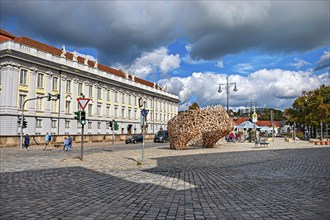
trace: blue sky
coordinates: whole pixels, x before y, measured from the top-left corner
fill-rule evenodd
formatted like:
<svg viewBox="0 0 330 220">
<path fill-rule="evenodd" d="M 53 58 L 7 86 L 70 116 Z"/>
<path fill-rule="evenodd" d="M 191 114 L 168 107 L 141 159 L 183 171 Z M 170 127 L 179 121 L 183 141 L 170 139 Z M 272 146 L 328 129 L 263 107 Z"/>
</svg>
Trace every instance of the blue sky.
<svg viewBox="0 0 330 220">
<path fill-rule="evenodd" d="M 26 36 L 60 48 L 64 44 L 69 51 L 77 50 L 80 54 L 92 56 L 103 64 L 126 71 L 137 76 L 157 83 L 170 92 L 179 96 L 179 107 L 182 111 L 195 101 L 202 106 L 220 104 L 226 107 L 226 94 L 217 92 L 220 83 L 225 83 L 227 75 L 230 82 L 237 82 L 238 92 L 230 92 L 230 107 L 236 108 L 244 106 L 246 102 L 252 100 L 257 102 L 259 106 L 283 109 L 291 106 L 292 102 L 305 90 L 312 90 L 323 84 L 330 85 L 329 73 L 330 59 L 330 22 L 329 1 L 176 1 L 81 1 L 77 5 L 77 1 L 6 1 L 0 1 L 1 23 L 2 28 L 18 36 Z"/>
</svg>

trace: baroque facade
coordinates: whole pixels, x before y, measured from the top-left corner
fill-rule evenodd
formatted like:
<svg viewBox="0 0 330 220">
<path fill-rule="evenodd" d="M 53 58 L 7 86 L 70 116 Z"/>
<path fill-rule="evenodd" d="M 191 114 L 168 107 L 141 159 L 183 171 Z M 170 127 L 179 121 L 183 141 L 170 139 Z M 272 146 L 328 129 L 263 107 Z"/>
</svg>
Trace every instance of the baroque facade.
<svg viewBox="0 0 330 220">
<path fill-rule="evenodd" d="M 74 118 L 74 112 L 81 110 L 77 100 L 82 94 L 87 98 L 91 99 L 85 109 L 87 120 L 84 130 L 85 134 L 106 134 L 111 133 L 108 122 L 114 120 L 118 122 L 120 129 L 114 133 L 121 134 L 132 134 L 141 132 L 141 111 L 138 101 L 141 97 L 144 102 L 149 113 L 147 119 L 149 133 L 154 133 L 161 129 L 166 129 L 168 121 L 178 114 L 178 96 L 169 93 L 156 84 L 149 82 L 130 74 L 117 70 L 80 56 L 75 51 L 71 53 L 66 51 L 63 45 L 62 50 L 25 37 L 17 37 L 5 31 L 0 29 L 0 121 L 0 136 L 14 136 L 20 134 L 20 128 L 18 123 L 19 117 L 22 113 L 22 104 L 25 100 L 43 96 L 60 94 L 60 100 L 53 99 L 49 101 L 45 98 L 28 101 L 24 107 L 24 116 L 28 123 L 23 132 L 33 135 L 42 135 L 48 132 L 56 135 L 71 134 L 80 134 L 81 126 Z"/>
</svg>

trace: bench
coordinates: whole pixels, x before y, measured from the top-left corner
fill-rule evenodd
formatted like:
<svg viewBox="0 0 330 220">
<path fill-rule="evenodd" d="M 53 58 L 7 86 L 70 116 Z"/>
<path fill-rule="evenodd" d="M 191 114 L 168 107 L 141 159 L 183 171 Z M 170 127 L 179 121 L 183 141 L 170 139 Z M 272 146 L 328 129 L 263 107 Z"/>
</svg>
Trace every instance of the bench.
<svg viewBox="0 0 330 220">
<path fill-rule="evenodd" d="M 261 142 L 260 140 L 258 144 L 262 147 L 262 146 L 267 147 L 269 143 L 267 141 L 263 140 L 261 140 Z"/>
</svg>

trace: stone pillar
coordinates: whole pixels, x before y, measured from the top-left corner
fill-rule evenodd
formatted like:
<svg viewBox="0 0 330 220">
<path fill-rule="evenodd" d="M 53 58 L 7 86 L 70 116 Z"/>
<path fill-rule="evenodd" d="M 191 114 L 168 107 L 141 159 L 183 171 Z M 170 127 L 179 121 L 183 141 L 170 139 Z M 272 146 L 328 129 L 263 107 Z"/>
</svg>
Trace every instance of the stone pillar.
<svg viewBox="0 0 330 220">
<path fill-rule="evenodd" d="M 18 88 L 19 70 L 20 66 L 18 63 L 10 62 L 5 61 L 0 64 L 1 83 L 0 100 L 0 135 L 8 135 L 17 134 L 18 130 L 18 126 L 17 122 L 18 118 Z"/>
</svg>

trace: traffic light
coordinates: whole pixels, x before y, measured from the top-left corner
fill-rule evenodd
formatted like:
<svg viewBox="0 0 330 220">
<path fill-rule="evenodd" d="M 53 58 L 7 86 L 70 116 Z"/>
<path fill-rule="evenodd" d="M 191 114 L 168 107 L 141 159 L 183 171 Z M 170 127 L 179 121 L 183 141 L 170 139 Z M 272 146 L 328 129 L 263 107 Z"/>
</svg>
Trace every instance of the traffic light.
<svg viewBox="0 0 330 220">
<path fill-rule="evenodd" d="M 86 124 L 86 112 L 85 111 L 81 111 L 81 116 L 80 121 L 81 119 L 81 124 L 84 125 Z"/>
<path fill-rule="evenodd" d="M 21 117 L 18 117 L 18 120 L 17 122 L 20 126 L 21 124 Z"/>
<path fill-rule="evenodd" d="M 80 121 L 80 113 L 82 112 L 78 111 L 73 113 L 76 115 L 74 118 L 75 119 L 78 121 Z"/>
<path fill-rule="evenodd" d="M 112 131 L 113 129 L 113 122 L 111 120 L 109 123 L 108 121 L 109 125 L 110 129 L 111 128 Z"/>
<path fill-rule="evenodd" d="M 119 130 L 119 126 L 117 122 L 115 120 L 114 125 L 114 130 Z"/>
<path fill-rule="evenodd" d="M 24 118 L 23 123 L 23 128 L 27 128 L 27 122 Z"/>
<path fill-rule="evenodd" d="M 48 93 L 48 101 L 51 101 L 51 95 L 52 94 Z"/>
</svg>

